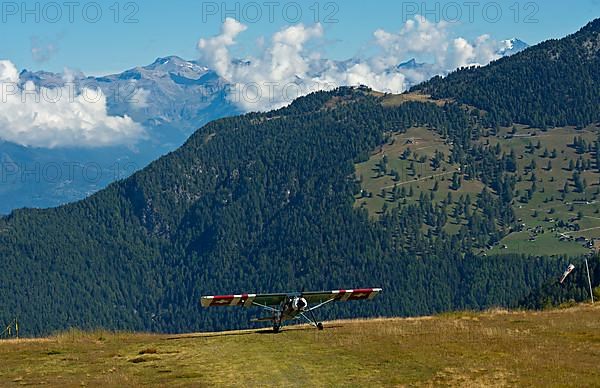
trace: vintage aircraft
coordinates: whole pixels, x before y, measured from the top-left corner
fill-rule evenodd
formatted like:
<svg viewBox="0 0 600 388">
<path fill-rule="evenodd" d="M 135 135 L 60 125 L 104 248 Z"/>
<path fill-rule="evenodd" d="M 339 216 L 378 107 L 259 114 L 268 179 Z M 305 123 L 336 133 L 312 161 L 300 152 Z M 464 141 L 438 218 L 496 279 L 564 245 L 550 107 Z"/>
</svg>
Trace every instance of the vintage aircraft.
<svg viewBox="0 0 600 388">
<path fill-rule="evenodd" d="M 323 330 L 323 324 L 315 319 L 314 310 L 334 301 L 365 300 L 371 300 L 381 292 L 382 288 L 362 288 L 356 289 L 310 292 L 271 294 L 249 294 L 206 296 L 201 296 L 201 303 L 202 307 L 224 306 L 259 307 L 270 312 L 271 316 L 251 320 L 255 322 L 273 322 L 273 332 L 278 332 L 285 321 L 303 318 L 319 330 Z"/>
</svg>

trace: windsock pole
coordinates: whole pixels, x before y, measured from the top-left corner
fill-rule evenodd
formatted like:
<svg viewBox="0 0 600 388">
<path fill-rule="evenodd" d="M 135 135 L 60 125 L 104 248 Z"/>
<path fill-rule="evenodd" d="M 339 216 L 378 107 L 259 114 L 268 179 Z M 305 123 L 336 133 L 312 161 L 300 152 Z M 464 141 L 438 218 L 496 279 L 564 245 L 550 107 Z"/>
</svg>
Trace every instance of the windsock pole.
<svg viewBox="0 0 600 388">
<path fill-rule="evenodd" d="M 585 261 L 587 273 L 589 288 L 591 299 L 592 304 L 594 303 L 594 299 L 592 287 L 591 282 L 590 274 L 589 270 L 588 261 L 586 257 Z"/>
</svg>

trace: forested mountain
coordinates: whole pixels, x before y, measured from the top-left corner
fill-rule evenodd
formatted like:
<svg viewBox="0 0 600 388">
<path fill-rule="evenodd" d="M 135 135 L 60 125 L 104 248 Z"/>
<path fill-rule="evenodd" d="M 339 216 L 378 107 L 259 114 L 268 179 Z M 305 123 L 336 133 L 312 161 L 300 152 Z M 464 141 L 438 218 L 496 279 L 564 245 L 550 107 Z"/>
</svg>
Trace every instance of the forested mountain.
<svg viewBox="0 0 600 388">
<path fill-rule="evenodd" d="M 437 77 L 412 88 L 432 95 L 435 98 L 451 98 L 457 101 L 475 106 L 488 112 L 487 118 L 490 125 L 509 125 L 516 122 L 542 128 L 568 125 L 583 126 L 600 121 L 600 89 L 597 82 L 600 77 L 600 19 L 596 19 L 577 32 L 559 40 L 549 40 L 509 57 L 500 59 L 484 67 L 476 67 L 459 69 L 445 78 Z"/>
<path fill-rule="evenodd" d="M 40 334 L 71 326 L 142 330 L 181 331 L 216 329 L 237 326 L 248 317 L 248 312 L 200 311 L 197 300 L 202 293 L 259 292 L 365 286 L 383 286 L 385 294 L 376 302 L 331 308 L 332 315 L 411 315 L 498 305 L 513 306 L 566 267 L 566 257 L 531 257 L 519 255 L 483 256 L 478 253 L 520 226 L 514 213 L 516 157 L 481 139 L 489 133 L 490 112 L 481 114 L 458 103 L 406 99 L 397 105 L 365 88 L 341 88 L 331 92 L 320 92 L 298 99 L 288 107 L 268 113 L 255 113 L 213 121 L 195 132 L 183 146 L 126 179 L 113 184 L 83 201 L 48 210 L 19 210 L 0 220 L 0 321 L 17 316 L 25 334 Z M 381 210 L 377 216 L 356 203 L 364 189 L 356 166 L 370 159 L 377 150 L 416 127 L 439 136 L 451 151 L 430 162 L 459 166 L 454 175 L 456 191 L 463 182 L 474 182 L 470 196 L 436 198 L 435 189 Z M 520 84 L 530 90 L 531 107 L 540 98 L 532 82 Z M 451 210 L 456 224 L 448 228 Z M 575 76 L 565 72 L 567 80 Z"/>
</svg>

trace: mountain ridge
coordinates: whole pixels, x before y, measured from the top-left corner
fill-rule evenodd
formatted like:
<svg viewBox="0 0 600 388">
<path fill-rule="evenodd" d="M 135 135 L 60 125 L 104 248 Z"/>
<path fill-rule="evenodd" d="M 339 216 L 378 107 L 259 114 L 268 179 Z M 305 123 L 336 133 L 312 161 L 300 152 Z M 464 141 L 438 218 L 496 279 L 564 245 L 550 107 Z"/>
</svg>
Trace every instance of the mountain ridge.
<svg viewBox="0 0 600 388">
<path fill-rule="evenodd" d="M 600 121 L 600 114 L 597 108 L 600 104 L 600 89 L 593 87 L 599 76 L 600 62 L 600 19 L 596 19 L 585 26 L 578 31 L 559 40 L 548 40 L 519 53 L 490 63 L 485 69 L 473 67 L 460 69 L 443 78 L 438 76 L 410 89 L 432 95 L 436 99 L 451 98 L 462 103 L 475 106 L 488 112 L 489 125 L 509 125 L 515 122 L 543 128 L 557 126 L 574 125 L 579 127 Z M 520 85 L 527 85 L 532 90 L 524 90 Z"/>
</svg>

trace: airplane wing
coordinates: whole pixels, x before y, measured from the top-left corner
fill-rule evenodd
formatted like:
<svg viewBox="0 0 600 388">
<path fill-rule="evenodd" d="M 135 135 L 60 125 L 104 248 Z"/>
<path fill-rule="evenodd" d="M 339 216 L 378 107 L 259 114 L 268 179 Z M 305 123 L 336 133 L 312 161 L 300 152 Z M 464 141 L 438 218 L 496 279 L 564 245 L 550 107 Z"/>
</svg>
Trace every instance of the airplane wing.
<svg viewBox="0 0 600 388">
<path fill-rule="evenodd" d="M 267 306 L 274 306 L 278 305 L 287 298 L 287 294 L 281 293 L 283 294 L 245 294 L 227 295 L 205 296 L 201 296 L 201 303 L 202 307 L 227 306 L 235 306 L 250 307 L 256 304 Z"/>
<path fill-rule="evenodd" d="M 306 299 L 309 304 L 322 303 L 330 301 L 368 300 L 372 299 L 381 293 L 382 289 L 380 288 L 361 288 L 359 289 L 345 289 L 328 291 L 310 292 L 303 292 L 302 296 Z"/>
<path fill-rule="evenodd" d="M 254 305 L 271 306 L 278 306 L 292 294 L 281 293 L 279 294 L 238 294 L 228 295 L 202 296 L 200 300 L 202 307 L 227 306 L 235 306 L 250 307 Z M 310 292 L 304 292 L 300 295 L 305 298 L 309 304 L 316 304 L 333 301 L 365 300 L 372 299 L 379 294 L 382 290 L 381 288 L 362 288 L 358 289 L 353 289 Z"/>
</svg>

